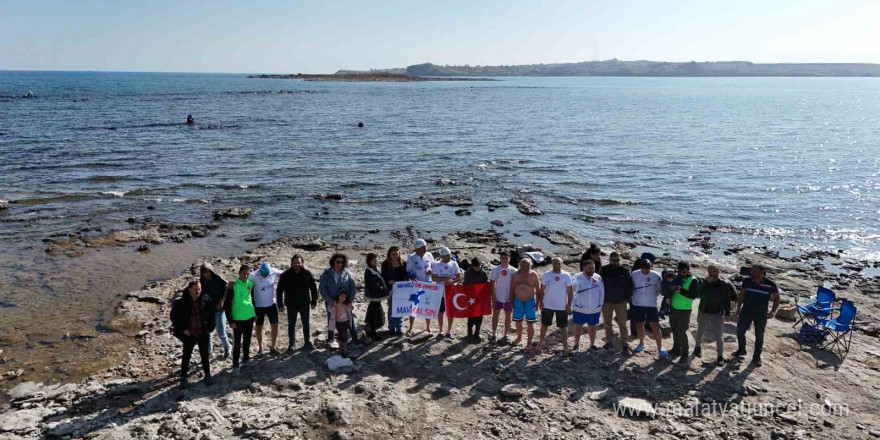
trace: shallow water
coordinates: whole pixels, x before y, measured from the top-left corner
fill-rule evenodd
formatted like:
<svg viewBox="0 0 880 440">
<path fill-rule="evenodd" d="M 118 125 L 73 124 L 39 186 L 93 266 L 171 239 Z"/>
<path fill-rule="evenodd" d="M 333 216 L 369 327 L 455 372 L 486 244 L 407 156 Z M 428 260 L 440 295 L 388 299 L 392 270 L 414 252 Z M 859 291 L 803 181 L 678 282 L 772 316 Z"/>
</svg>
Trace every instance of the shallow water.
<svg viewBox="0 0 880 440">
<path fill-rule="evenodd" d="M 70 329 L 95 328 L 106 320 L 116 294 L 139 288 L 145 281 L 177 273 L 200 255 L 228 255 L 246 248 L 241 236 L 262 232 L 265 241 L 280 235 L 330 235 L 376 229 L 384 232 L 413 225 L 437 234 L 455 229 L 486 228 L 494 218 L 513 222 L 502 229 L 526 231 L 544 225 L 576 231 L 589 240 L 612 241 L 636 237 L 665 249 L 684 252 L 687 238 L 702 225 L 718 226 L 712 238 L 718 244 L 766 245 L 797 250 L 844 249 L 849 257 L 880 260 L 880 81 L 869 78 L 504 78 L 497 82 L 328 83 L 246 78 L 242 75 L 36 72 L 0 72 L 0 198 L 13 201 L 8 212 L 0 212 L 0 326 L 7 352 L 55 343 Z M 254 215 L 246 221 L 226 221 L 218 232 L 229 235 L 158 246 L 147 256 L 134 252 L 135 245 L 95 251 L 74 259 L 46 257 L 42 239 L 88 228 L 125 229 L 127 217 L 150 217 L 181 223 L 207 223 L 216 209 L 235 205 L 253 207 Z M 419 195 L 474 198 L 473 216 L 455 217 L 453 206 L 422 210 L 406 206 Z M 524 218 L 513 206 L 488 213 L 484 203 L 519 196 L 533 199 L 546 216 Z M 313 200 L 318 193 L 342 193 L 342 202 Z M 463 185 L 435 186 L 439 178 L 454 179 Z M 37 99 L 11 98 L 33 90 Z M 196 125 L 185 125 L 186 114 L 194 114 Z"/>
</svg>

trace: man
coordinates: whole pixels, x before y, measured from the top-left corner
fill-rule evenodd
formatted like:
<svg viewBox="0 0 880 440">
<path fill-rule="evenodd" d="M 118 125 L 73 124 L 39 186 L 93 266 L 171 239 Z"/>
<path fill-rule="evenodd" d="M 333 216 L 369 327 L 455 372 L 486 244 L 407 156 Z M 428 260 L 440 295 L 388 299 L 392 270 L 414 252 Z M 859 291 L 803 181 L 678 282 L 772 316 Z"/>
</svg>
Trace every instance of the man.
<svg viewBox="0 0 880 440">
<path fill-rule="evenodd" d="M 313 274 L 305 268 L 302 256 L 295 254 L 291 259 L 291 267 L 281 274 L 276 291 L 276 301 L 279 312 L 283 313 L 286 305 L 290 310 L 287 317 L 289 345 L 287 350 L 289 354 L 295 349 L 296 343 L 295 329 L 298 315 L 301 321 L 304 345 L 303 349 L 310 350 L 314 348 L 310 340 L 310 310 L 314 310 L 317 306 L 318 292 Z"/>
<path fill-rule="evenodd" d="M 694 357 L 701 357 L 701 342 L 706 331 L 710 326 L 714 332 L 717 352 L 716 365 L 724 364 L 723 349 L 723 330 L 724 318 L 730 316 L 731 310 L 731 298 L 737 294 L 734 287 L 729 281 L 719 278 L 720 270 L 716 265 L 708 265 L 708 277 L 703 280 L 697 319 L 698 328 L 695 337 L 695 348 L 693 353 Z"/>
<path fill-rule="evenodd" d="M 669 320 L 673 335 L 673 341 L 672 356 L 680 356 L 679 363 L 684 364 L 688 363 L 689 343 L 687 333 L 689 327 L 693 301 L 699 296 L 699 281 L 690 274 L 690 264 L 682 261 L 678 265 L 678 274 L 674 282 L 674 288 L 671 300 L 671 311 Z"/>
<path fill-rule="evenodd" d="M 513 309 L 511 282 L 517 270 L 509 266 L 510 260 L 510 254 L 506 251 L 499 252 L 500 265 L 495 267 L 491 272 L 490 277 L 492 296 L 492 307 L 493 311 L 492 320 L 492 334 L 490 337 L 490 342 L 496 342 L 497 328 L 499 321 L 500 312 L 504 310 L 504 321 L 503 336 L 500 343 L 507 344 L 510 342 L 508 335 L 511 321 L 511 313 Z"/>
<path fill-rule="evenodd" d="M 633 293 L 633 286 L 632 273 L 620 264 L 620 255 L 614 251 L 610 255 L 610 264 L 602 267 L 599 272 L 605 287 L 605 301 L 602 306 L 603 325 L 605 333 L 605 342 L 604 349 L 609 350 L 613 348 L 613 333 L 612 322 L 615 317 L 620 331 L 621 354 L 628 355 L 627 305 Z"/>
<path fill-rule="evenodd" d="M 440 260 L 432 262 L 430 272 L 430 276 L 433 282 L 450 286 L 460 281 L 461 277 L 460 268 L 457 262 L 451 260 L 451 251 L 446 247 L 442 247 L 440 251 Z M 445 304 L 445 297 L 441 303 L 438 315 L 438 333 L 435 339 L 441 339 L 443 336 L 443 329 L 444 317 L 446 309 Z M 451 339 L 451 329 L 455 318 L 449 317 L 447 325 L 446 337 Z"/>
<path fill-rule="evenodd" d="M 760 367 L 764 334 L 767 321 L 775 316 L 780 304 L 780 296 L 778 288 L 775 282 L 766 277 L 766 272 L 763 266 L 756 264 L 751 267 L 751 276 L 743 281 L 737 302 L 736 317 L 738 318 L 737 331 L 738 350 L 733 354 L 738 360 L 746 357 L 746 333 L 753 323 L 755 328 L 755 347 L 751 363 L 756 367 Z M 771 297 L 773 302 L 772 308 L 768 314 L 767 310 Z"/>
<path fill-rule="evenodd" d="M 194 347 L 198 346 L 204 375 L 204 383 L 209 386 L 213 384 L 210 370 L 209 351 L 208 347 L 211 333 L 214 327 L 215 308 L 210 296 L 202 292 L 199 281 L 191 281 L 180 297 L 173 302 L 171 312 L 172 330 L 174 336 L 183 342 L 183 352 L 181 368 L 181 380 L 180 385 L 181 389 L 188 389 L 188 376 L 190 360 Z"/>
<path fill-rule="evenodd" d="M 472 284 L 489 283 L 489 277 L 485 270 L 483 270 L 482 263 L 478 257 L 473 257 L 469 264 L 469 268 L 465 271 L 462 284 L 465 285 Z M 475 317 L 468 317 L 467 322 L 467 338 L 470 343 L 482 343 L 482 338 L 480 335 L 480 330 L 483 319 L 483 315 Z"/>
<path fill-rule="evenodd" d="M 200 282 L 203 294 L 207 295 L 211 298 L 215 308 L 214 317 L 216 332 L 219 338 L 223 348 L 223 360 L 229 359 L 231 346 L 226 331 L 226 322 L 224 310 L 226 295 L 226 288 L 227 282 L 222 278 L 216 274 L 210 262 L 205 262 L 201 265 L 200 272 Z M 208 354 L 212 353 L 213 341 L 213 333 L 209 334 Z"/>
<path fill-rule="evenodd" d="M 577 275 L 573 281 L 575 294 L 571 305 L 574 327 L 574 352 L 579 351 L 579 344 L 583 325 L 587 325 L 591 351 L 598 350 L 595 345 L 596 331 L 605 297 L 605 287 L 601 276 L 595 273 L 595 262 L 589 259 L 584 262 L 582 272 Z"/>
<path fill-rule="evenodd" d="M 425 240 L 420 239 L 415 240 L 415 248 L 414 253 L 409 256 L 406 261 L 406 271 L 410 280 L 425 282 L 431 282 L 431 267 L 434 261 L 433 255 L 427 251 L 427 244 Z M 413 330 L 414 318 L 410 316 L 407 336 L 413 336 Z M 430 335 L 431 331 L 431 324 L 430 320 L 426 319 L 426 330 Z M 441 322 L 440 330 L 442 333 L 442 321 Z"/>
<path fill-rule="evenodd" d="M 531 260 L 527 258 L 523 258 L 519 260 L 519 269 L 514 275 L 511 281 L 511 288 L 513 292 L 513 312 L 512 319 L 516 324 L 516 328 L 517 336 L 512 345 L 518 345 L 522 338 L 522 334 L 523 328 L 522 323 L 524 319 L 527 324 L 527 332 L 526 351 L 533 350 L 532 341 L 534 333 L 534 324 L 537 320 L 537 312 L 538 308 L 536 297 L 540 289 L 540 280 L 536 272 L 531 270 Z"/>
<path fill-rule="evenodd" d="M 658 298 L 661 293 L 661 278 L 656 272 L 652 271 L 652 262 L 648 259 L 642 259 L 639 264 L 641 269 L 632 273 L 631 277 L 633 284 L 632 306 L 630 310 L 630 316 L 635 324 L 639 342 L 634 351 L 639 354 L 644 348 L 645 325 L 646 321 L 650 328 L 652 336 L 656 343 L 659 357 L 666 358 L 668 353 L 662 349 L 662 335 L 659 327 Z"/>
<path fill-rule="evenodd" d="M 555 318 L 557 326 L 562 333 L 563 351 L 564 356 L 569 355 L 567 335 L 567 328 L 568 316 L 571 312 L 571 303 L 573 294 L 572 283 L 572 278 L 570 274 L 562 270 L 562 259 L 556 256 L 552 261 L 552 269 L 544 273 L 538 295 L 538 304 L 541 311 L 541 330 L 537 349 L 542 349 L 547 330 Z"/>
<path fill-rule="evenodd" d="M 278 309 L 275 302 L 276 280 L 283 273 L 279 269 L 273 268 L 267 262 L 263 262 L 258 270 L 251 273 L 249 278 L 253 283 L 254 304 L 256 315 L 256 322 L 255 329 L 258 346 L 258 354 L 263 353 L 263 326 L 267 315 L 270 323 L 270 354 L 277 355 L 276 345 L 278 329 Z"/>
</svg>

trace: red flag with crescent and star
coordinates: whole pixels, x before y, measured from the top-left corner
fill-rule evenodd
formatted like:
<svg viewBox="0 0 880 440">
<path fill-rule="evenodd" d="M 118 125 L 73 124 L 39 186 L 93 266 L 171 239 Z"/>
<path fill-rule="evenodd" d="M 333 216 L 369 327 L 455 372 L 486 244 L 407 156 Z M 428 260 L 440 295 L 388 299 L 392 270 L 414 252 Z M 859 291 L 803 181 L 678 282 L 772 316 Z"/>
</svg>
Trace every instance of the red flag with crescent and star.
<svg viewBox="0 0 880 440">
<path fill-rule="evenodd" d="M 483 316 L 492 314 L 491 305 L 491 283 L 478 283 L 476 284 L 445 286 L 446 316 L 456 318 L 466 318 Z"/>
</svg>

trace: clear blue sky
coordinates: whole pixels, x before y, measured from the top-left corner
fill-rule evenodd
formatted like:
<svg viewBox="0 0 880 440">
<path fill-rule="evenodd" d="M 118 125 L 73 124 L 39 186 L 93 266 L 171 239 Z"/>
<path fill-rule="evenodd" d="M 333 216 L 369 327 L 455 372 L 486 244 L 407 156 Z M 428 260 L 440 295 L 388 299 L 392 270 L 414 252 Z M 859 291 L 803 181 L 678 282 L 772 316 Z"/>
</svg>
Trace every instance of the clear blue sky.
<svg viewBox="0 0 880 440">
<path fill-rule="evenodd" d="M 598 46 L 598 59 L 678 61 L 747 60 L 757 62 L 880 62 L 880 0 L 728 0 L 678 0 L 414 1 L 381 0 L 265 1 L 187 1 L 1 0 L 0 11 L 0 69 L 306 73 L 322 73 L 345 69 L 400 67 L 429 61 L 438 64 L 519 64 L 591 61 Z"/>
</svg>

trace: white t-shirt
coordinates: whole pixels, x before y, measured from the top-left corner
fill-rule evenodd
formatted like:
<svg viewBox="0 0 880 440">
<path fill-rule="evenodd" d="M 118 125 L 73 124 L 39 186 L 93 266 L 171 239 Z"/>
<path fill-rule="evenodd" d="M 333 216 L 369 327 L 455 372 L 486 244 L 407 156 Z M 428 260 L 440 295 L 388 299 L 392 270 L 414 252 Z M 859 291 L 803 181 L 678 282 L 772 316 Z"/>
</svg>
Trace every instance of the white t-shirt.
<svg viewBox="0 0 880 440">
<path fill-rule="evenodd" d="M 453 279 L 456 277 L 459 272 L 459 264 L 455 261 L 444 262 L 441 260 L 435 260 L 431 266 L 431 274 L 437 276 L 437 277 Z"/>
<path fill-rule="evenodd" d="M 495 297 L 498 302 L 510 302 L 510 290 L 513 276 L 517 273 L 516 269 L 509 266 L 507 267 L 497 266 L 490 272 L 490 281 L 495 281 Z"/>
<path fill-rule="evenodd" d="M 591 314 L 600 312 L 604 301 L 604 284 L 600 274 L 594 273 L 591 277 L 587 277 L 582 271 L 574 278 L 573 287 L 574 292 L 572 304 L 572 310 L 580 313 Z"/>
<path fill-rule="evenodd" d="M 640 270 L 631 273 L 634 287 L 633 292 L 632 305 L 642 307 L 657 307 L 657 301 L 658 297 L 661 293 L 661 279 L 660 275 L 652 271 L 646 275 Z"/>
<path fill-rule="evenodd" d="M 563 311 L 566 309 L 567 301 L 567 287 L 572 286 L 572 278 L 570 274 L 564 271 L 558 274 L 551 270 L 543 273 L 542 283 L 545 287 L 545 291 L 543 299 L 543 307 L 550 310 Z"/>
<path fill-rule="evenodd" d="M 431 265 L 434 260 L 432 254 L 427 251 L 422 258 L 416 253 L 411 254 L 406 261 L 406 271 L 409 276 L 414 276 L 418 281 L 429 282 L 430 278 L 429 274 L 431 269 Z"/>
<path fill-rule="evenodd" d="M 275 286 L 277 278 L 284 272 L 275 268 L 271 268 L 268 276 L 264 278 L 259 272 L 259 270 L 255 271 L 250 274 L 249 278 L 253 283 L 253 299 L 255 307 L 269 307 L 275 304 Z"/>
</svg>

